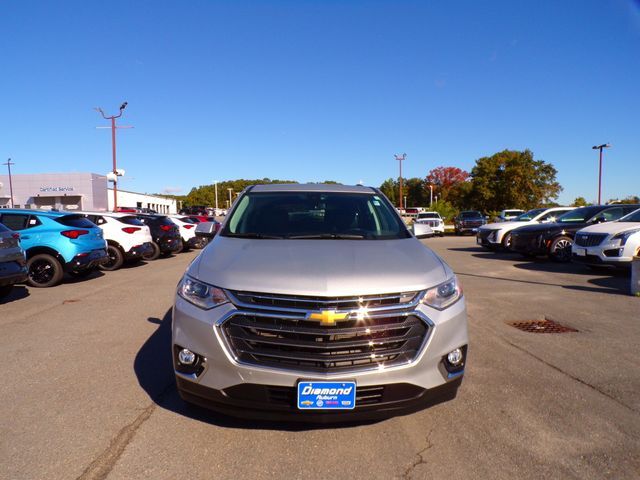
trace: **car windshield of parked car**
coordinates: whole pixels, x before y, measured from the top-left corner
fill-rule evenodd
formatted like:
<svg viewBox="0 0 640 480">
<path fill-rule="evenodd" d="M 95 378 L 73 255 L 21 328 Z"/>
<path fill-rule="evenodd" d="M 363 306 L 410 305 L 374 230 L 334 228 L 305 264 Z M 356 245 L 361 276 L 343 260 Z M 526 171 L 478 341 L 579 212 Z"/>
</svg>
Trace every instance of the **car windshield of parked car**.
<svg viewBox="0 0 640 480">
<path fill-rule="evenodd" d="M 538 215 L 546 210 L 545 208 L 540 208 L 536 209 L 532 209 L 522 214 L 511 220 L 514 221 L 529 221 L 536 217 Z"/>
<path fill-rule="evenodd" d="M 640 209 L 637 210 L 618 220 L 620 222 L 640 222 Z"/>
<path fill-rule="evenodd" d="M 467 219 L 471 219 L 482 218 L 482 214 L 480 212 L 474 211 L 464 211 L 466 212 L 461 212 L 460 216 L 463 218 Z"/>
<path fill-rule="evenodd" d="M 436 213 L 420 213 L 417 218 L 420 219 L 438 219 L 441 217 Z"/>
<path fill-rule="evenodd" d="M 222 234 L 227 237 L 294 239 L 333 239 L 372 240 L 409 238 L 412 236 L 398 217 L 393 212 L 393 208 L 384 197 L 374 194 L 331 192 L 249 192 L 240 198 Z"/>
<path fill-rule="evenodd" d="M 602 208 L 597 206 L 592 206 L 590 207 L 584 207 L 573 210 L 564 214 L 556 219 L 556 223 L 585 223 L 591 218 L 602 210 Z"/>
</svg>

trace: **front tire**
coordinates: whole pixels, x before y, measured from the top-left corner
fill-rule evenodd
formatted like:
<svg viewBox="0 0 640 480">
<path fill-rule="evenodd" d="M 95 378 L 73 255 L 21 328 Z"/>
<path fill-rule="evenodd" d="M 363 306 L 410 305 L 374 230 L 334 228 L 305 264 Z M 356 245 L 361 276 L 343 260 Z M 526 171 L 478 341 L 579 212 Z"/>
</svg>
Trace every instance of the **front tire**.
<svg viewBox="0 0 640 480">
<path fill-rule="evenodd" d="M 511 246 L 511 233 L 508 233 L 504 235 L 502 241 L 502 245 L 503 249 L 509 251 Z"/>
<path fill-rule="evenodd" d="M 152 247 L 150 252 L 143 255 L 143 259 L 149 261 L 155 260 L 158 259 L 161 253 L 160 249 L 157 243 L 153 242 L 151 242 L 151 247 Z"/>
<path fill-rule="evenodd" d="M 98 266 L 102 271 L 113 271 L 121 268 L 124 262 L 124 255 L 121 249 L 114 245 L 108 245 L 107 249 L 107 253 L 109 257 L 109 261 Z"/>
<path fill-rule="evenodd" d="M 37 288 L 46 288 L 55 286 L 62 282 L 64 273 L 62 265 L 56 258 L 48 254 L 36 254 L 27 261 L 29 276 L 27 283 L 31 286 Z"/>
<path fill-rule="evenodd" d="M 560 263 L 568 263 L 571 259 L 571 249 L 573 241 L 570 237 L 564 236 L 560 236 L 554 240 L 550 246 L 549 250 L 549 254 L 552 259 L 553 260 Z"/>
</svg>

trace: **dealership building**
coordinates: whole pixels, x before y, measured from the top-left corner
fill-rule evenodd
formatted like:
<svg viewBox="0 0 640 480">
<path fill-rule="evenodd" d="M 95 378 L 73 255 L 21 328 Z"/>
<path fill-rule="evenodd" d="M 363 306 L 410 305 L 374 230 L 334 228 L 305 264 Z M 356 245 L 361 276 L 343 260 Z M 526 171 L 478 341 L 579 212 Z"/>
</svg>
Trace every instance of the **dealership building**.
<svg viewBox="0 0 640 480">
<path fill-rule="evenodd" d="M 47 174 L 12 174 L 11 179 L 14 208 L 74 210 L 101 211 L 109 211 L 113 209 L 113 191 L 108 186 L 106 176 L 92 173 L 51 173 Z M 175 200 L 157 196 L 118 190 L 118 206 L 124 207 L 151 208 L 160 213 L 176 213 L 177 209 Z M 11 208 L 11 189 L 8 175 L 0 175 L 0 208 Z"/>
</svg>

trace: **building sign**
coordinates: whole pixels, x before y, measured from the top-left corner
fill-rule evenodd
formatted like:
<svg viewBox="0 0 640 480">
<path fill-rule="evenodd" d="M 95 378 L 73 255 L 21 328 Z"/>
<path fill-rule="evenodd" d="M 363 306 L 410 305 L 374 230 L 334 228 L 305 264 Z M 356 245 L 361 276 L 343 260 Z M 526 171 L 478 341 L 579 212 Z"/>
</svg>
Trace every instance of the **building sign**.
<svg viewBox="0 0 640 480">
<path fill-rule="evenodd" d="M 72 192 L 74 191 L 74 187 L 54 186 L 42 186 L 44 187 L 40 187 L 40 192 Z"/>
</svg>

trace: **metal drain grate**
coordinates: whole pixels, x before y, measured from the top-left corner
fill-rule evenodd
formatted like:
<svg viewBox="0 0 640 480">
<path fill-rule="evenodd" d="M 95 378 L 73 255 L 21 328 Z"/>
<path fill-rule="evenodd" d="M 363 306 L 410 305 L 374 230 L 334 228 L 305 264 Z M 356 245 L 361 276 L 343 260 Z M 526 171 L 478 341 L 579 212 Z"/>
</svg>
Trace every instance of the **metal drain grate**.
<svg viewBox="0 0 640 480">
<path fill-rule="evenodd" d="M 512 322 L 508 324 L 524 332 L 536 333 L 557 333 L 578 332 L 578 330 L 564 326 L 550 319 L 518 322 Z"/>
</svg>

